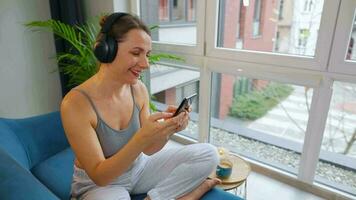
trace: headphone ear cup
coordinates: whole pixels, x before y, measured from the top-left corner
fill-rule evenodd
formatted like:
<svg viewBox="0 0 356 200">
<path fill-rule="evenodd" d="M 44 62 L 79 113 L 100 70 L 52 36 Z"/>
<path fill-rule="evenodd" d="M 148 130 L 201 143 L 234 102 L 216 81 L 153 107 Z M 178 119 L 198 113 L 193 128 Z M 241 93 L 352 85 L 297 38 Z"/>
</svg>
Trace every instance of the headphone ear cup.
<svg viewBox="0 0 356 200">
<path fill-rule="evenodd" d="M 103 63 L 110 63 L 115 59 L 118 47 L 117 41 L 113 38 L 108 36 L 105 35 L 107 34 L 103 34 L 97 41 L 94 46 L 94 54 L 99 61 Z"/>
<path fill-rule="evenodd" d="M 107 60 L 107 62 L 110 63 L 115 59 L 117 53 L 118 47 L 118 42 L 112 37 L 107 37 L 106 39 L 106 43 L 108 47 L 109 51 L 108 49 Z"/>
<path fill-rule="evenodd" d="M 97 41 L 94 45 L 94 50 L 93 48 L 94 54 L 99 61 L 103 63 L 107 63 L 107 56 L 109 52 L 110 51 L 109 46 L 106 41 L 106 36 L 104 33 Z"/>
</svg>

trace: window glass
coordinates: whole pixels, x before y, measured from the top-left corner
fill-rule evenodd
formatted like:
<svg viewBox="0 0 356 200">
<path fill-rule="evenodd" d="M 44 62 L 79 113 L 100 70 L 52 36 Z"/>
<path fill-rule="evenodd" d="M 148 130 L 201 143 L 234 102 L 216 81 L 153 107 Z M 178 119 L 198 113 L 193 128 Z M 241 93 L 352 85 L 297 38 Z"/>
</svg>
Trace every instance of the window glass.
<svg viewBox="0 0 356 200">
<path fill-rule="evenodd" d="M 255 36 L 255 37 L 259 35 L 260 35 L 260 29 L 261 19 L 262 5 L 261 0 L 255 0 L 254 7 L 253 25 L 253 36 Z"/>
<path fill-rule="evenodd" d="M 164 22 L 168 22 L 169 20 L 170 12 L 169 14 L 170 10 L 169 8 L 168 1 L 166 0 L 160 0 L 159 3 L 159 22 L 163 23 Z"/>
<path fill-rule="evenodd" d="M 244 4 L 242 0 L 231 1 L 225 0 L 221 0 L 219 8 L 219 18 L 217 47 L 228 48 L 242 50 L 248 50 L 269 52 L 287 54 L 307 56 L 314 56 L 322 12 L 324 0 L 299 0 L 301 1 L 285 0 L 268 1 L 260 0 L 250 0 L 248 4 Z"/>
<path fill-rule="evenodd" d="M 353 49 L 354 45 L 354 41 L 356 38 L 356 18 L 354 17 L 352 28 L 349 41 L 349 45 L 347 49 L 346 56 L 346 60 L 351 60 L 355 61 L 356 59 L 356 51 Z"/>
<path fill-rule="evenodd" d="M 353 194 L 356 195 L 356 117 L 356 84 L 354 84 L 343 82 L 334 82 L 333 89 L 333 94 L 326 124 L 323 138 L 321 151 L 316 173 L 317 180 L 330 186 L 338 188 Z"/>
<path fill-rule="evenodd" d="M 217 146 L 224 146 L 235 152 L 248 157 L 290 172 L 296 174 L 299 167 L 300 155 L 304 140 L 309 114 L 311 100 L 313 89 L 305 87 L 265 80 L 256 79 L 239 76 L 233 76 L 228 74 L 214 73 L 212 77 L 211 113 L 210 136 L 210 142 Z"/>
<path fill-rule="evenodd" d="M 152 27 L 157 26 L 159 27 L 152 30 L 152 39 L 155 41 L 170 43 L 183 44 L 196 44 L 196 0 L 141 0 L 140 3 L 141 13 L 141 17 L 144 22 Z"/>
<path fill-rule="evenodd" d="M 197 93 L 197 97 L 195 99 L 192 103 L 192 111 L 190 114 L 190 121 L 188 126 L 186 130 L 180 132 L 178 133 L 196 140 L 198 139 L 198 128 L 199 88 L 200 72 L 188 69 L 184 69 L 172 67 L 165 66 L 165 65 L 156 64 L 150 67 L 150 77 L 151 75 L 150 83 L 151 93 L 154 97 L 153 98 L 156 105 L 158 109 L 162 111 L 166 109 L 167 105 L 174 105 L 178 106 L 184 97 Z"/>
</svg>

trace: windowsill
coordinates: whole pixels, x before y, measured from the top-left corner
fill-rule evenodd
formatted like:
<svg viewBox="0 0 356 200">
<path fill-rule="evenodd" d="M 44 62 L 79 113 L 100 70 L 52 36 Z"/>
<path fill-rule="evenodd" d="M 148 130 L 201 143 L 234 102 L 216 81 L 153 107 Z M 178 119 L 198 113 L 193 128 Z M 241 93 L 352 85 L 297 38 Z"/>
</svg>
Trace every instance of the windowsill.
<svg viewBox="0 0 356 200">
<path fill-rule="evenodd" d="M 317 183 L 311 184 L 305 183 L 299 180 L 294 176 L 290 174 L 280 170 L 276 169 L 264 164 L 255 161 L 244 157 L 239 155 L 245 159 L 250 165 L 253 173 L 256 173 L 270 178 L 277 181 L 281 182 L 290 186 L 314 195 L 327 199 L 343 199 L 356 198 L 350 195 L 334 189 Z M 185 145 L 197 143 L 197 142 L 187 137 L 179 135 L 172 135 L 171 139 L 173 143 L 177 143 L 180 145 Z M 261 191 L 261 188 L 255 188 L 254 190 L 252 186 L 247 186 L 248 190 L 251 191 L 257 190 Z M 278 189 L 285 188 L 278 186 Z M 248 184 L 251 185 L 251 179 Z M 299 198 L 302 199 L 304 198 Z"/>
</svg>

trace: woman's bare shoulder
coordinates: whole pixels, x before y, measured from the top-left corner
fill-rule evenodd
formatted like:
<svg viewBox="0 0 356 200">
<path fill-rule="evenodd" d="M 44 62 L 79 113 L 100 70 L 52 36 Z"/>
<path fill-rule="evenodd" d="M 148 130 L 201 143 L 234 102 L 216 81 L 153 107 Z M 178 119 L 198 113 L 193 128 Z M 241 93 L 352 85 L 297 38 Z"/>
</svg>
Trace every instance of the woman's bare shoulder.
<svg viewBox="0 0 356 200">
<path fill-rule="evenodd" d="M 66 94 L 61 103 L 61 108 L 69 108 L 82 107 L 85 102 L 84 95 L 80 93 L 81 92 L 75 90 L 71 90 Z"/>
<path fill-rule="evenodd" d="M 91 107 L 89 100 L 81 93 L 76 90 L 72 90 L 66 94 L 61 103 L 61 107 L 60 108 L 62 117 L 79 118 L 80 118 L 92 121 L 94 119 L 96 119 L 95 114 L 95 113 Z"/>
</svg>

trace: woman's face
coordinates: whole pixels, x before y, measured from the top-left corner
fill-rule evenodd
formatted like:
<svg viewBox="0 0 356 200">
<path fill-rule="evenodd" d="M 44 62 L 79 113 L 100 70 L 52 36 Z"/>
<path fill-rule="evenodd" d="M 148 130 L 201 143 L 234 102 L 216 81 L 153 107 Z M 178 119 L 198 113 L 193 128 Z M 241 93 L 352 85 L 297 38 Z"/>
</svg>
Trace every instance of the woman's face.
<svg viewBox="0 0 356 200">
<path fill-rule="evenodd" d="M 140 29 L 131 29 L 126 35 L 123 41 L 118 44 L 118 49 L 117 54 L 113 62 L 108 66 L 110 73 L 117 77 L 121 82 L 129 84 L 135 84 L 143 70 L 148 69 L 149 66 L 148 57 L 151 51 L 151 37 L 144 31 Z"/>
</svg>

